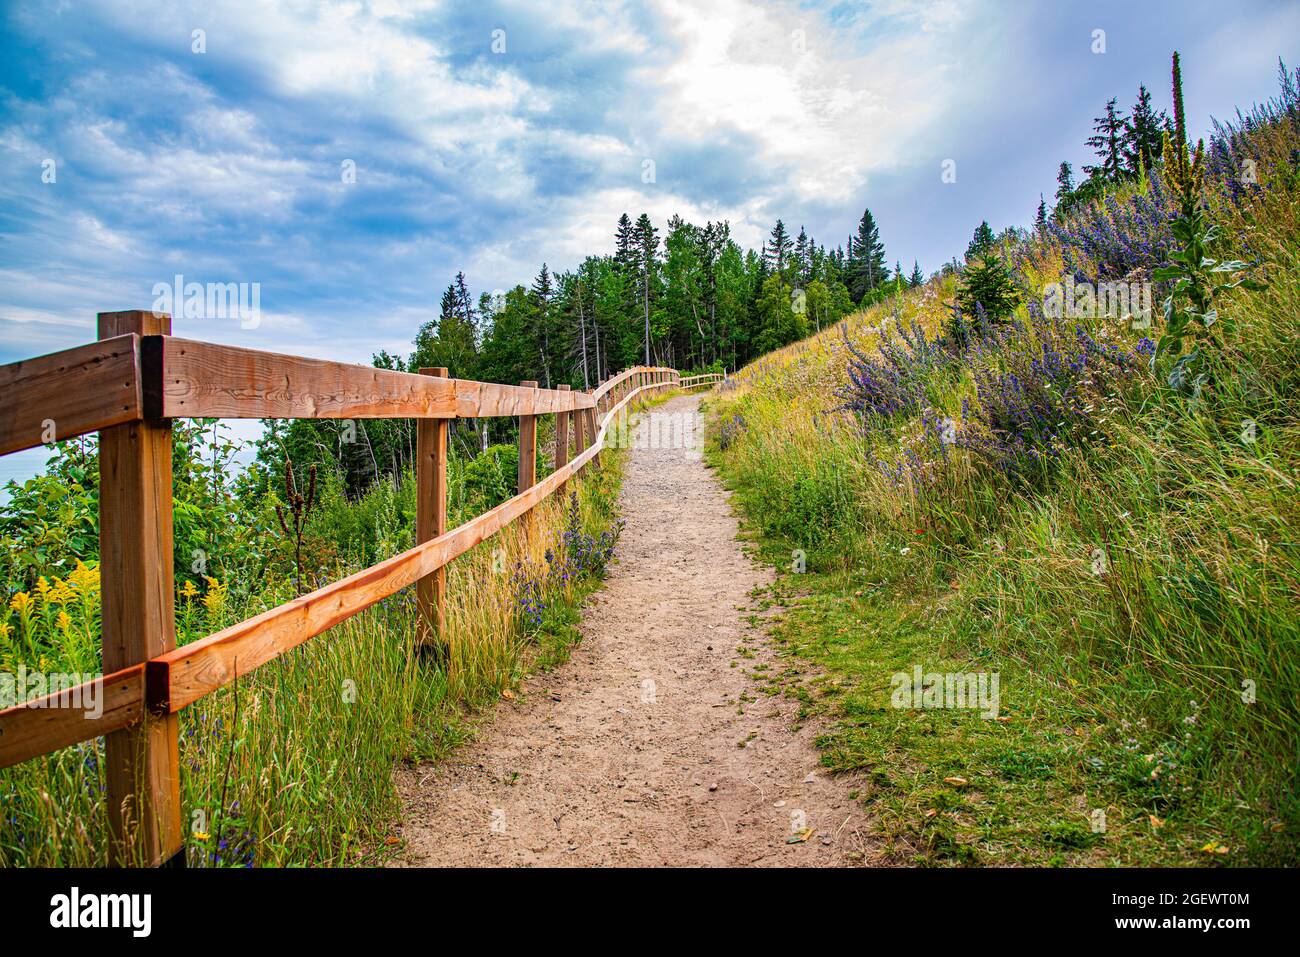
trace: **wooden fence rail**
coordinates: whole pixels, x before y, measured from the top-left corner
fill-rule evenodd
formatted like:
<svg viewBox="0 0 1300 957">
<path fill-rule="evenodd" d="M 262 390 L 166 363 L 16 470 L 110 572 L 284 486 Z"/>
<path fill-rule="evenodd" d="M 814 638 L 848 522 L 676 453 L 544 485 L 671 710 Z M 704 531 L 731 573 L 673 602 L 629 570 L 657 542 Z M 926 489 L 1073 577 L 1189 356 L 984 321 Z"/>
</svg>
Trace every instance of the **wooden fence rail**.
<svg viewBox="0 0 1300 957">
<path fill-rule="evenodd" d="M 416 585 L 420 647 L 437 650 L 442 637 L 446 565 L 564 488 L 597 458 L 611 424 L 633 403 L 661 390 L 702 385 L 723 377 L 698 376 L 685 380 L 669 368 L 635 366 L 589 392 L 538 388 L 535 381 L 513 386 L 448 378 L 446 368 L 424 368 L 415 374 L 265 352 L 172 337 L 170 317 L 132 311 L 99 314 L 99 342 L 0 367 L 0 455 L 96 431 L 100 432 L 100 551 L 104 675 L 93 697 L 74 687 L 0 711 L 0 768 L 106 734 L 106 792 L 113 862 L 162 864 L 183 854 L 177 717 L 179 710 L 403 589 Z M 417 418 L 417 522 L 413 548 L 185 646 L 176 647 L 172 560 L 171 418 Z M 520 418 L 518 495 L 453 530 L 446 527 L 447 424 L 449 419 L 512 416 Z M 555 471 L 536 481 L 537 417 L 556 414 Z M 103 712 L 93 719 L 86 702 L 94 701 Z"/>
<path fill-rule="evenodd" d="M 724 373 L 708 373 L 699 375 L 679 378 L 678 383 L 678 388 L 687 389 L 706 385 L 711 387 L 716 385 L 725 381 L 726 377 Z"/>
</svg>

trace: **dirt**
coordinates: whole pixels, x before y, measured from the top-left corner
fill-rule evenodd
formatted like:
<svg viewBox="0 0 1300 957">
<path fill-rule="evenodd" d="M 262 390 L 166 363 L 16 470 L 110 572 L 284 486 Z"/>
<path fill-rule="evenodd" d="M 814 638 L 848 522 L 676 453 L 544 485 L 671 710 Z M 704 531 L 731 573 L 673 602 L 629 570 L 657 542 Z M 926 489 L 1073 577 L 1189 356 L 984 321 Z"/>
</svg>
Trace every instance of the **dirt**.
<svg viewBox="0 0 1300 957">
<path fill-rule="evenodd" d="M 774 672 L 784 667 L 761 634 L 746 622 L 754 604 L 750 591 L 771 581 L 771 571 L 750 561 L 737 541 L 738 523 L 720 486 L 695 449 L 646 447 L 643 440 L 630 453 L 620 504 L 626 527 L 607 581 L 583 611 L 582 641 L 567 664 L 529 680 L 515 700 L 502 700 L 473 741 L 448 762 L 400 771 L 405 843 L 398 866 L 763 866 L 831 866 L 869 863 L 875 855 L 865 813 L 848 795 L 855 782 L 831 776 L 819 766 L 811 725 L 796 730 L 795 703 L 763 694 L 746 672 L 765 664 Z M 657 414 L 695 415 L 699 399 L 682 395 L 654 409 Z"/>
</svg>

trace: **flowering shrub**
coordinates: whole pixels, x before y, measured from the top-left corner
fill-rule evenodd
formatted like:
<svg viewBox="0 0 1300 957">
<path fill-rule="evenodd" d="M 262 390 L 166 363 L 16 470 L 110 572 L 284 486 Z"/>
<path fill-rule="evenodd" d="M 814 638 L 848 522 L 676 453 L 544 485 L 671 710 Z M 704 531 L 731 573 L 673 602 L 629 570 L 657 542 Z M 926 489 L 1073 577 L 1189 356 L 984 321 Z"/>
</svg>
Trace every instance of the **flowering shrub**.
<svg viewBox="0 0 1300 957">
<path fill-rule="evenodd" d="M 546 594 L 549 590 L 566 588 L 583 577 L 598 579 L 603 577 L 611 560 L 624 524 L 622 520 L 616 521 L 611 530 L 594 537 L 583 530 L 577 493 L 570 493 L 566 526 L 557 536 L 557 547 L 545 550 L 545 568 L 537 570 L 522 562 L 516 564 L 512 577 L 512 586 L 515 596 L 515 614 L 522 627 L 535 629 L 541 626 L 547 605 Z"/>
<path fill-rule="evenodd" d="M 563 553 L 560 566 L 565 580 L 574 575 L 587 575 L 597 578 L 603 577 L 625 523 L 621 519 L 616 521 L 611 531 L 603 532 L 596 538 L 582 530 L 577 493 L 570 493 L 567 524 L 560 536 Z"/>
<path fill-rule="evenodd" d="M 1164 184 L 1158 172 L 1151 172 L 1146 187 L 1122 199 L 1111 192 L 1101 204 L 1089 204 L 1063 222 L 1048 221 L 1048 235 L 1059 244 L 1066 266 L 1081 280 L 1087 278 L 1087 267 L 1090 263 L 1099 279 L 1121 279 L 1137 271 L 1149 273 L 1166 262 L 1175 242 L 1170 224 L 1178 212 L 1176 200 Z"/>
<path fill-rule="evenodd" d="M 932 489 L 939 483 L 951 461 L 951 449 L 957 441 L 955 422 L 932 409 L 925 408 L 921 410 L 919 432 L 903 439 L 900 457 L 890 462 L 873 455 L 872 464 L 898 488 L 908 485 L 918 489 Z"/>
<path fill-rule="evenodd" d="M 927 383 L 932 373 L 947 365 L 951 357 L 944 349 L 942 340 L 930 340 L 915 321 L 905 328 L 895 317 L 900 339 L 895 340 L 888 324 L 880 333 L 879 356 L 869 355 L 859 350 L 848 337 L 847 330 L 842 331 L 845 346 L 850 354 L 848 369 L 849 384 L 836 391 L 836 395 L 842 402 L 841 409 L 852 411 L 862 416 L 887 418 L 902 413 L 913 413 L 924 405 Z"/>
<path fill-rule="evenodd" d="M 1099 341 L 1080 324 L 1071 329 L 1065 321 L 1047 319 L 1036 306 L 1031 306 L 1029 327 L 1008 342 L 996 360 L 979 363 L 972 368 L 977 402 L 963 399 L 958 443 L 1007 473 L 1022 476 L 1037 475 L 1066 449 L 1085 446 L 1106 439 L 1106 419 L 1116 411 L 1122 389 L 1140 373 L 1143 363 L 1139 357 L 1153 352 L 1151 340 L 1143 339 L 1133 352 Z"/>
<path fill-rule="evenodd" d="M 719 445 L 721 450 L 725 452 L 733 445 L 746 428 L 747 424 L 743 416 L 737 414 L 733 414 L 723 421 L 719 433 Z"/>
</svg>

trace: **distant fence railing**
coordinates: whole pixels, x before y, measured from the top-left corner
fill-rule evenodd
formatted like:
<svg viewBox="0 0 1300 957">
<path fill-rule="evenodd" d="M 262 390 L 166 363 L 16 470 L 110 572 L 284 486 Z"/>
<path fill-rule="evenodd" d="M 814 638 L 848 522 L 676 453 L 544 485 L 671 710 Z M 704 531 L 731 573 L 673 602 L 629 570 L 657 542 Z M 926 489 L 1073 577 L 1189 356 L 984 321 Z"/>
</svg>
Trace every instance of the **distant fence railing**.
<svg viewBox="0 0 1300 957">
<path fill-rule="evenodd" d="M 688 389 L 703 385 L 714 386 L 725 381 L 726 377 L 725 373 L 708 373 L 686 377 L 680 377 L 678 380 L 678 387 L 682 389 Z"/>
<path fill-rule="evenodd" d="M 635 366 L 587 393 L 524 382 L 517 386 L 448 378 L 445 368 L 422 368 L 418 374 L 272 353 L 172 337 L 170 317 L 139 310 L 98 314 L 98 342 L 0 367 L 0 455 L 99 431 L 102 684 L 97 695 L 76 687 L 0 710 L 0 767 L 6 767 L 105 734 L 105 773 L 111 861 L 162 864 L 182 853 L 178 711 L 408 586 L 416 585 L 420 643 L 435 646 L 444 630 L 445 565 L 534 508 L 597 460 L 611 422 L 632 403 L 659 390 L 678 388 L 682 380 L 672 368 Z M 176 646 L 172 546 L 172 418 L 417 418 L 417 545 L 384 561 L 189 644 Z M 449 420 L 500 416 L 519 417 L 518 495 L 455 529 L 447 529 L 447 444 Z M 554 471 L 540 482 L 536 480 L 537 418 L 556 415 Z"/>
</svg>

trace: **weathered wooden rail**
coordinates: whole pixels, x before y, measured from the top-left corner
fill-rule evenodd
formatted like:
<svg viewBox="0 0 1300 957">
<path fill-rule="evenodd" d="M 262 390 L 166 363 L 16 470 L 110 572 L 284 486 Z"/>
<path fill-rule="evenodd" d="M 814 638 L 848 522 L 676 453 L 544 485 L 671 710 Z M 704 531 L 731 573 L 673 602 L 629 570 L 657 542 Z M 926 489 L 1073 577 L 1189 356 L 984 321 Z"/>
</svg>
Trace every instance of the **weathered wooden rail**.
<svg viewBox="0 0 1300 957">
<path fill-rule="evenodd" d="M 707 373 L 688 377 L 679 377 L 678 382 L 678 388 L 687 389 L 706 385 L 711 387 L 723 382 L 727 379 L 725 373 Z"/>
<path fill-rule="evenodd" d="M 514 386 L 448 378 L 446 368 L 425 368 L 418 374 L 271 353 L 172 337 L 170 317 L 139 311 L 100 313 L 98 342 L 0 367 L 0 454 L 98 431 L 100 462 L 100 558 L 103 673 L 99 717 L 92 718 L 76 688 L 0 710 L 0 768 L 106 734 L 106 795 L 113 862 L 161 864 L 182 853 L 178 711 L 404 588 L 415 585 L 421 642 L 435 645 L 442 633 L 446 565 L 565 487 L 599 456 L 608 428 L 638 399 L 685 383 L 674 369 L 635 366 L 589 392 L 538 389 L 535 381 Z M 417 418 L 417 544 L 405 552 L 180 648 L 175 641 L 170 419 L 200 417 L 225 418 Z M 518 495 L 455 529 L 447 529 L 447 430 L 450 419 L 509 416 L 519 418 Z M 536 481 L 537 418 L 556 415 L 555 471 Z"/>
</svg>

